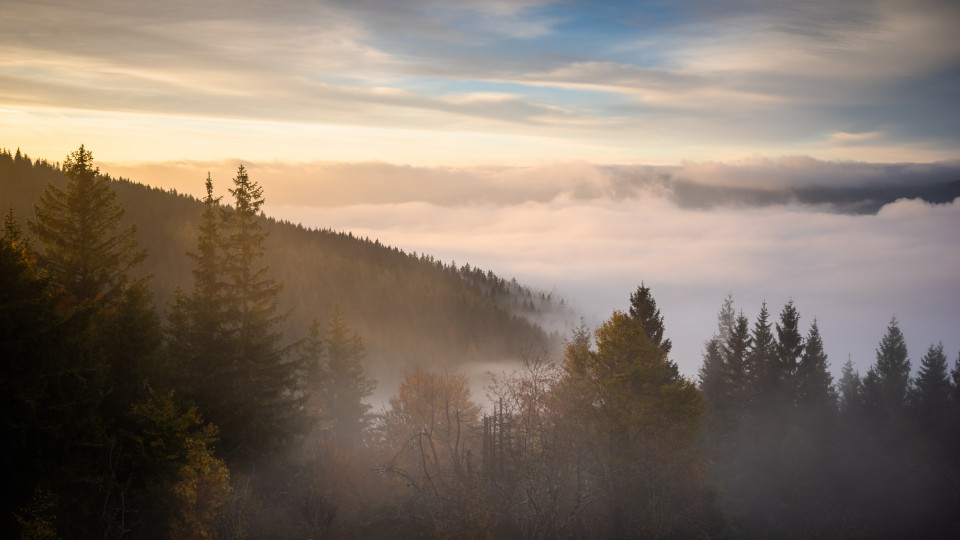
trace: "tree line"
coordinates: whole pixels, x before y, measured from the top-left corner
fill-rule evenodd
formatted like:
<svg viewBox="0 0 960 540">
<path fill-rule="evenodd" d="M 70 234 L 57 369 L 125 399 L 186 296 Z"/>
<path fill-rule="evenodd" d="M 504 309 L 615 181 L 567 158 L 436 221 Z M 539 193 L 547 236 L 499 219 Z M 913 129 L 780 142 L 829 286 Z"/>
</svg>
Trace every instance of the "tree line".
<svg viewBox="0 0 960 540">
<path fill-rule="evenodd" d="M 64 161 L 65 186 L 47 185 L 24 232 L 14 211 L 6 215 L 0 245 L 0 347 L 3 351 L 3 459 L 10 492 L 1 523 L 3 536 L 27 538 L 591 538 L 944 537 L 957 532 L 960 443 L 960 357 L 951 372 L 942 346 L 930 347 L 914 380 L 899 325 L 893 319 L 877 349 L 877 361 L 862 378 L 849 362 L 834 385 L 816 321 L 802 334 L 799 311 L 790 301 L 773 323 L 764 304 L 753 325 L 728 297 L 720 309 L 716 334 L 707 341 L 698 382 L 683 377 L 669 355 L 673 347 L 652 291 L 642 283 L 630 296 L 630 306 L 591 330 L 581 323 L 558 356 L 536 344 L 523 350 L 520 369 L 494 377 L 486 410 L 472 397 L 467 377 L 449 368 L 410 370 L 382 411 L 372 411 L 368 401 L 376 383 L 364 373 L 365 343 L 339 306 L 314 315 L 300 338 L 288 338 L 290 312 L 278 307 L 284 284 L 273 277 L 264 259 L 271 232 L 262 218 L 263 189 L 241 165 L 232 181 L 230 205 L 217 198 L 209 175 L 190 253 L 191 273 L 159 315 L 153 300 L 151 276 L 137 273 L 146 255 L 112 190 L 115 185 L 92 165 L 92 154 L 82 146 Z M 503 292 L 513 286 L 478 270 L 464 268 L 476 287 Z"/>
<path fill-rule="evenodd" d="M 269 266 L 268 276 L 285 284 L 277 296 L 278 310 L 291 313 L 282 325 L 289 336 L 305 336 L 316 313 L 328 314 L 339 304 L 344 316 L 365 340 L 368 371 L 381 381 L 398 384 L 406 370 L 438 364 L 451 365 L 508 358 L 524 343 L 559 350 L 561 338 L 553 329 L 564 329 L 566 324 L 546 325 L 553 320 L 576 321 L 576 316 L 558 300 L 487 271 L 452 261 L 440 261 L 426 254 L 406 252 L 348 232 L 308 227 L 263 216 L 260 223 L 268 236 L 263 259 Z M 137 224 L 137 242 L 149 255 L 138 265 L 139 273 L 152 275 L 151 288 L 159 312 L 175 301 L 177 286 L 190 288 L 194 262 L 187 254 L 195 248 L 203 210 L 204 177 L 195 178 L 200 197 L 149 187 L 127 179 L 111 177 L 110 187 L 125 210 L 124 225 Z M 47 183 L 64 190 L 66 181 L 60 164 L 31 158 L 18 151 L 0 151 L 0 215 L 11 207 L 22 221 L 31 218 Z M 227 189 L 230 178 L 215 179 L 216 194 L 223 194 L 226 207 L 233 203 Z"/>
</svg>

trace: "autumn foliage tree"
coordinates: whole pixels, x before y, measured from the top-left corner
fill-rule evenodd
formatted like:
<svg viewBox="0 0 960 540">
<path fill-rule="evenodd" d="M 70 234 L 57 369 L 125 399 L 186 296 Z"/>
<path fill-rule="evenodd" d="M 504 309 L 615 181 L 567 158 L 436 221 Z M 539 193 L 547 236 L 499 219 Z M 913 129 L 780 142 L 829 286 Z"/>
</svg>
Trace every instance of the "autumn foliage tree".
<svg viewBox="0 0 960 540">
<path fill-rule="evenodd" d="M 415 371 L 404 380 L 395 396 L 390 399 L 388 409 L 383 418 L 383 428 L 389 448 L 389 456 L 384 466 L 385 471 L 395 476 L 409 488 L 409 510 L 424 530 L 441 537 L 481 536 L 491 525 L 485 517 L 485 508 L 478 496 L 476 449 L 478 441 L 479 409 L 472 400 L 467 379 L 461 374 L 442 369 L 431 371 Z"/>
</svg>

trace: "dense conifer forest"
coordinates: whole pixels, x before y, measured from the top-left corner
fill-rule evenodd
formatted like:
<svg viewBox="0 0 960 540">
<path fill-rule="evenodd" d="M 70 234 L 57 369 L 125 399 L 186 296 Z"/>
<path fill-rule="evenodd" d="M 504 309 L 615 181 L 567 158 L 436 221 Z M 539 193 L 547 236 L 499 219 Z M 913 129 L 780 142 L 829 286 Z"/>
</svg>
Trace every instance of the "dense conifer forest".
<svg viewBox="0 0 960 540">
<path fill-rule="evenodd" d="M 582 324 L 563 337 L 563 346 L 534 322 L 537 315 L 566 312 L 562 302 L 481 270 L 442 263 L 342 233 L 311 230 L 263 217 L 264 189 L 242 165 L 231 180 L 208 178 L 201 201 L 101 175 L 83 145 L 60 165 L 0 152 L 0 181 L 6 213 L 0 245 L 0 348 L 3 352 L 3 466 L 8 486 L 0 536 L 17 538 L 947 538 L 960 536 L 960 356 L 934 343 L 920 355 L 907 349 L 896 318 L 879 330 L 875 363 L 861 376 L 848 361 L 835 382 L 816 319 L 805 319 L 793 302 L 750 321 L 729 296 L 720 306 L 715 334 L 705 341 L 703 363 L 696 382 L 683 376 L 670 358 L 672 343 L 653 291 L 642 282 L 629 295 L 629 311 L 615 311 L 595 329 Z M 521 358 L 520 368 L 496 376 L 483 402 L 458 368 L 489 358 Z M 369 400 L 388 364 L 403 374 L 382 411 L 372 410 Z M 229 183 L 229 196 L 215 196 L 214 182 Z"/>
</svg>

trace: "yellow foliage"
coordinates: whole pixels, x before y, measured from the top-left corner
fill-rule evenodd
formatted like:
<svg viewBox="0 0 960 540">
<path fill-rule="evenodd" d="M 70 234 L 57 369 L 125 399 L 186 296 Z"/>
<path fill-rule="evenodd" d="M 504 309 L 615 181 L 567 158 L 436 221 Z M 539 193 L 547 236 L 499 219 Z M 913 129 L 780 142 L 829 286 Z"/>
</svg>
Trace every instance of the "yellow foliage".
<svg viewBox="0 0 960 540">
<path fill-rule="evenodd" d="M 177 502 L 177 512 L 170 524 L 172 538 L 205 540 L 219 538 L 218 531 L 232 493 L 229 471 L 223 460 L 212 455 L 204 440 L 191 438 L 187 440 L 187 463 L 180 468 L 180 480 L 172 486 L 172 493 Z"/>
</svg>

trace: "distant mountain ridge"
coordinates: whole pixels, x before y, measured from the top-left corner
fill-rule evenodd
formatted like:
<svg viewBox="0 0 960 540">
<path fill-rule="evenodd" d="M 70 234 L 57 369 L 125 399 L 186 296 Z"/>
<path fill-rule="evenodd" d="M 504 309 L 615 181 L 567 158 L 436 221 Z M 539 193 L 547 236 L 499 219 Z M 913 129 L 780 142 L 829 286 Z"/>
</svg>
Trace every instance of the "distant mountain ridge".
<svg viewBox="0 0 960 540">
<path fill-rule="evenodd" d="M 313 317 L 324 321 L 334 305 L 340 305 L 348 322 L 365 343 L 371 377 L 390 380 L 418 366 L 439 365 L 456 366 L 476 361 L 488 362 L 515 358 L 524 348 L 537 347 L 555 351 L 562 338 L 556 331 L 548 333 L 537 322 L 541 317 L 573 321 L 576 317 L 563 301 L 466 264 L 460 268 L 425 255 L 409 254 L 402 250 L 344 232 L 308 228 L 264 216 L 264 226 L 269 233 L 266 256 L 271 275 L 285 284 L 278 301 L 281 309 L 290 311 L 284 338 L 292 342 L 304 336 Z M 125 220 L 138 226 L 137 240 L 149 254 L 139 272 L 152 275 L 156 308 L 165 312 L 177 286 L 192 291 L 191 262 L 186 253 L 194 248 L 203 203 L 194 197 L 143 185 L 127 179 L 113 179 L 112 187 L 126 212 Z M 66 180 L 56 164 L 0 150 L 0 207 L 12 208 L 26 231 L 26 221 L 34 218 L 33 206 L 48 182 L 62 188 Z M 213 178 L 215 186 L 228 186 L 231 178 Z M 269 201 L 269 185 L 264 194 Z"/>
</svg>

